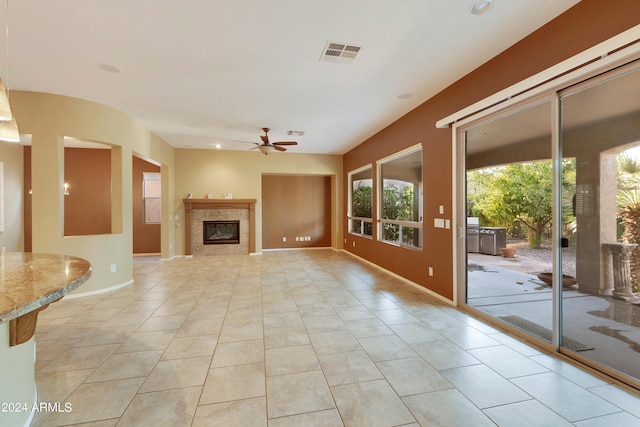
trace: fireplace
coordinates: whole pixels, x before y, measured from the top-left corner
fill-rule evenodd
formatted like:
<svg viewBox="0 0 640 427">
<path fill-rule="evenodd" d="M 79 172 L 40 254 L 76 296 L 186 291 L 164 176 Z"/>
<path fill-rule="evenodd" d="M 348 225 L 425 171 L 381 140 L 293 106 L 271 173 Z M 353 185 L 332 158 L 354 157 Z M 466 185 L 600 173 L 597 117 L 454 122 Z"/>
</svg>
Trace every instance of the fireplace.
<svg viewBox="0 0 640 427">
<path fill-rule="evenodd" d="M 225 220 L 223 221 L 203 221 L 203 244 L 207 245 L 214 244 L 240 244 L 240 221 L 236 220 Z"/>
<path fill-rule="evenodd" d="M 242 255 L 247 254 L 252 254 L 256 252 L 255 229 L 255 207 L 256 199 L 183 199 L 185 210 L 184 215 L 185 244 L 184 248 L 186 256 Z M 204 221 L 235 221 L 240 221 L 239 234 L 239 244 L 203 244 L 204 228 Z"/>
</svg>

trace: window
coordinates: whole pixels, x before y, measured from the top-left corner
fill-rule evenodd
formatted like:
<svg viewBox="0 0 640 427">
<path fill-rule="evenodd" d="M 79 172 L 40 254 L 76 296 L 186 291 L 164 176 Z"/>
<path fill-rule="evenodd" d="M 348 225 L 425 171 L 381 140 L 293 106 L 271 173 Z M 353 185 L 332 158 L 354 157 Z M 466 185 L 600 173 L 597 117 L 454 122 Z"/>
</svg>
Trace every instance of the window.
<svg viewBox="0 0 640 427">
<path fill-rule="evenodd" d="M 350 195 L 349 233 L 372 237 L 373 234 L 372 215 L 373 196 L 372 170 L 370 165 L 349 173 L 350 191 Z"/>
<path fill-rule="evenodd" d="M 160 173 L 145 173 L 143 175 L 143 194 L 144 216 L 144 223 L 151 224 L 157 224 L 161 223 L 161 177 Z"/>
<path fill-rule="evenodd" d="M 422 234 L 422 148 L 419 144 L 378 162 L 380 182 L 378 193 L 380 214 L 379 231 L 380 240 L 398 245 L 416 248 L 422 248 L 423 241 Z"/>
</svg>

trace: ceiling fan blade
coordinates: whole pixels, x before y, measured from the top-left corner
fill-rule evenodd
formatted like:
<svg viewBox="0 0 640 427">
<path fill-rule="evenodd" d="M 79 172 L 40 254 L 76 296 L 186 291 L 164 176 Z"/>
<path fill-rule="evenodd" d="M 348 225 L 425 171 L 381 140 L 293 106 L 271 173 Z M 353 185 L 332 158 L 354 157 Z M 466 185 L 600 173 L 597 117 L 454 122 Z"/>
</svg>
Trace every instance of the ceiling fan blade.
<svg viewBox="0 0 640 427">
<path fill-rule="evenodd" d="M 274 144 L 273 146 L 276 150 L 281 151 L 286 151 L 287 149 Z"/>
<path fill-rule="evenodd" d="M 273 145 L 297 145 L 297 142 L 293 141 L 284 141 L 280 142 L 274 142 Z"/>
<path fill-rule="evenodd" d="M 269 144 L 269 140 L 267 135 L 261 135 L 260 137 L 263 142 L 263 143 L 268 144 Z"/>
<path fill-rule="evenodd" d="M 254 142 L 245 141 L 237 140 L 232 140 L 232 142 L 237 143 L 251 144 L 255 145 L 259 145 L 258 143 Z"/>
</svg>

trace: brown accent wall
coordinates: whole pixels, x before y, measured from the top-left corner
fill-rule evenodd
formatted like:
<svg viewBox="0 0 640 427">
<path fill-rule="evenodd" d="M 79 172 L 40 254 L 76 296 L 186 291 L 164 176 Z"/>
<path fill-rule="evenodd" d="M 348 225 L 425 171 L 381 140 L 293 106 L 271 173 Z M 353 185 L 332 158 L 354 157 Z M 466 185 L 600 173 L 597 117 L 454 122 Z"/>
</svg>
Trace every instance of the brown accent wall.
<svg viewBox="0 0 640 427">
<path fill-rule="evenodd" d="M 347 206 L 348 188 L 347 172 L 375 161 L 419 142 L 423 142 L 424 219 L 424 249 L 420 251 L 407 250 L 372 240 L 346 234 L 345 249 L 427 288 L 449 299 L 453 299 L 453 230 L 433 228 L 433 217 L 452 218 L 452 138 L 450 129 L 435 129 L 436 121 L 616 35 L 640 23 L 640 10 L 637 0 L 618 0 L 611 2 L 584 0 L 563 14 L 430 99 L 417 108 L 344 155 L 344 206 Z M 445 215 L 438 215 L 438 205 L 444 205 Z M 434 267 L 434 276 L 428 277 L 428 266 Z M 345 218 L 344 229 L 348 230 Z"/>
<path fill-rule="evenodd" d="M 64 197 L 64 236 L 111 234 L 111 149 L 106 149 L 64 148 L 64 170 L 65 182 L 69 183 L 70 194 Z"/>
<path fill-rule="evenodd" d="M 70 183 L 70 194 L 64 197 L 64 235 L 69 236 L 103 234 L 111 234 L 111 149 L 102 149 L 65 148 L 64 164 L 65 172 L 65 182 Z M 32 250 L 32 217 L 31 196 L 27 192 L 32 188 L 31 179 L 31 147 L 27 146 L 24 149 L 24 174 L 25 196 L 24 223 L 25 249 L 26 253 Z"/>
<path fill-rule="evenodd" d="M 262 240 L 264 249 L 316 247 L 331 247 L 331 177 L 320 176 L 274 175 L 262 175 Z M 305 237 L 310 236 L 311 241 L 296 241 L 296 237 Z M 281 241 L 286 236 L 286 242 Z"/>
<path fill-rule="evenodd" d="M 148 172 L 160 173 L 160 167 L 134 156 L 132 162 L 132 203 L 133 219 L 132 223 L 133 227 L 133 254 L 153 254 L 161 252 L 161 224 L 148 224 L 144 223 L 144 213 L 142 196 L 143 194 L 143 173 Z"/>
</svg>

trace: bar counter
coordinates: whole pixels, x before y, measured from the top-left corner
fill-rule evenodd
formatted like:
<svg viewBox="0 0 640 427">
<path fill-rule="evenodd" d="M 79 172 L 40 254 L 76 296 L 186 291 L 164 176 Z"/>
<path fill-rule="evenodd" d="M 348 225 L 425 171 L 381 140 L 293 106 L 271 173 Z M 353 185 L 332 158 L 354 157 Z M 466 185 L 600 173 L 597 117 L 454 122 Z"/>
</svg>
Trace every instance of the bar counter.
<svg viewBox="0 0 640 427">
<path fill-rule="evenodd" d="M 48 304 L 61 298 L 78 287 L 91 276 L 91 267 L 89 262 L 81 258 L 62 255 L 26 253 L 5 253 L 0 255 L 0 324 L 39 309 Z"/>
<path fill-rule="evenodd" d="M 92 270 L 89 262 L 81 258 L 62 255 L 27 253 L 1 253 L 0 258 L 0 379 L 0 403 L 2 407 L 0 414 L 0 426 L 18 426 L 29 425 L 33 416 L 37 399 L 37 392 L 35 386 L 35 341 L 33 337 L 39 312 L 83 284 L 91 275 Z"/>
</svg>

